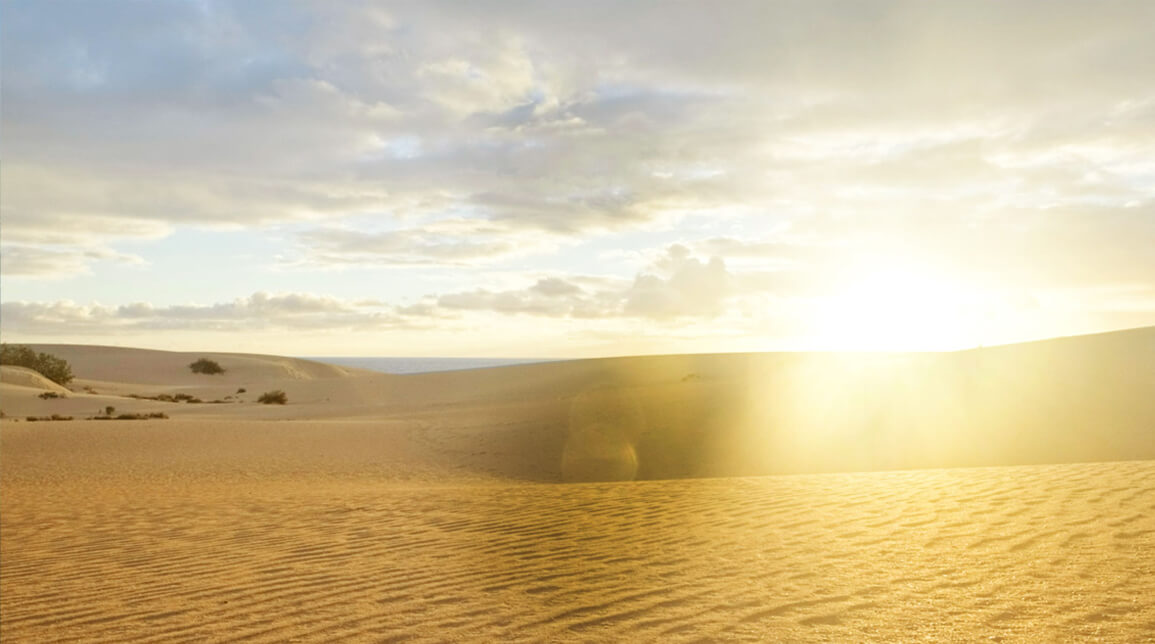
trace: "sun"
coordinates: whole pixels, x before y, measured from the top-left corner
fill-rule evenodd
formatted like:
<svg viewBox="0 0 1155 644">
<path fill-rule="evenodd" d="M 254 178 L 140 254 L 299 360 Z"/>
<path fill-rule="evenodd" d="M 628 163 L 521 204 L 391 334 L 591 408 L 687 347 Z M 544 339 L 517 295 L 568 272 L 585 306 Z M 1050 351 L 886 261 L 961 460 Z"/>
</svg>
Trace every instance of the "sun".
<svg viewBox="0 0 1155 644">
<path fill-rule="evenodd" d="M 816 298 L 815 315 L 815 342 L 828 350 L 853 351 L 926 351 L 953 350 L 975 345 L 975 317 L 979 309 L 976 293 L 964 284 L 922 267 L 892 265 L 869 269 L 847 280 L 843 286 L 832 293 Z"/>
</svg>

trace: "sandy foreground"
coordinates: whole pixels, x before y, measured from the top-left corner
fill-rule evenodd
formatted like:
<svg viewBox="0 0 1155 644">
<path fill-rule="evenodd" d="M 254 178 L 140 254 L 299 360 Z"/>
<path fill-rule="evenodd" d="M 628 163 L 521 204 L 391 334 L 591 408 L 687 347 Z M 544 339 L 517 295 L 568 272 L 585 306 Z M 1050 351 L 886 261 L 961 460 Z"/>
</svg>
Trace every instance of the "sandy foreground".
<svg viewBox="0 0 1155 644">
<path fill-rule="evenodd" d="M 1155 635 L 1155 333 L 1142 330 L 936 356 L 677 356 L 587 361 L 400 377 L 267 356 L 173 353 L 93 347 L 39 347 L 69 360 L 78 377 L 64 398 L 40 399 L 51 386 L 6 368 L 0 395 L 0 592 L 0 640 L 8 641 L 754 641 L 1151 641 Z M 109 405 L 121 412 L 165 411 L 168 420 L 84 420 Z M 229 369 L 222 376 L 194 376 L 184 365 L 205 355 Z M 197 404 L 126 398 L 179 392 L 207 401 Z M 288 392 L 289 405 L 258 405 L 255 396 L 274 388 Z M 73 421 L 26 421 L 56 413 Z"/>
</svg>

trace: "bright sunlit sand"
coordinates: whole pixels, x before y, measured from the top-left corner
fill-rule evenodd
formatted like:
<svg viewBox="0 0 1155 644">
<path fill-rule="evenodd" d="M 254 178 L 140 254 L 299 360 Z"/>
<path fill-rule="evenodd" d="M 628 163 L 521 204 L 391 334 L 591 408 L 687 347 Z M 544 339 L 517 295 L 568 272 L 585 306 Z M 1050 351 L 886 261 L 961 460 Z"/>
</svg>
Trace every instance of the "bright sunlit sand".
<svg viewBox="0 0 1155 644">
<path fill-rule="evenodd" d="M 7 419 L 0 424 L 0 583 L 3 641 L 543 641 L 854 641 L 965 640 L 1134 642 L 1155 637 L 1155 459 L 1155 408 L 1155 332 L 1142 330 L 946 354 L 747 354 L 618 358 L 397 377 L 264 355 L 172 353 L 83 346 L 39 346 L 71 361 L 78 377 L 64 399 L 40 399 L 53 385 L 6 366 L 1 392 Z M 170 420 L 80 420 L 110 405 L 124 412 L 166 411 Z M 239 402 L 170 403 L 124 396 L 189 393 L 210 401 L 243 389 Z M 186 364 L 205 355 L 220 362 L 225 375 L 192 375 Z M 288 405 L 258 405 L 257 394 L 274 388 L 287 392 Z M 28 422 L 19 418 L 53 413 L 78 420 Z"/>
</svg>

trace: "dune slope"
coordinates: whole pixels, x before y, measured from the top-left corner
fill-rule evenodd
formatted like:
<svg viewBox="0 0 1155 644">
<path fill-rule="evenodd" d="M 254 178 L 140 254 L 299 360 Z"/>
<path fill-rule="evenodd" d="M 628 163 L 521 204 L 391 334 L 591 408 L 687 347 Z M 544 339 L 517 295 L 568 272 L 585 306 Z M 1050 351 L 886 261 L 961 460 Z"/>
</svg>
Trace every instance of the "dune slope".
<svg viewBox="0 0 1155 644">
<path fill-rule="evenodd" d="M 66 388 L 50 380 L 38 372 L 28 368 L 11 365 L 0 365 L 0 383 L 7 386 L 34 389 L 39 393 L 47 391 L 57 393 L 68 393 Z"/>
<path fill-rule="evenodd" d="M 489 434 L 489 468 L 525 480 L 582 480 L 643 479 L 1146 459 L 1155 459 L 1155 327 L 1136 330 L 942 354 L 737 354 L 634 357 L 523 365 L 470 371 L 394 376 L 283 358 L 229 354 L 187 354 L 102 347 L 38 346 L 73 361 L 78 379 L 68 400 L 39 400 L 31 389 L 4 390 L 3 408 L 9 416 L 64 414 L 85 417 L 110 404 L 121 411 L 165 413 L 177 417 L 238 421 L 280 419 L 404 419 Z M 191 374 L 186 365 L 200 355 L 214 356 L 228 371 L 222 377 Z M 229 404 L 177 404 L 124 397 L 177 393 Z M 260 391 L 285 390 L 291 403 L 286 407 L 256 404 Z"/>
</svg>

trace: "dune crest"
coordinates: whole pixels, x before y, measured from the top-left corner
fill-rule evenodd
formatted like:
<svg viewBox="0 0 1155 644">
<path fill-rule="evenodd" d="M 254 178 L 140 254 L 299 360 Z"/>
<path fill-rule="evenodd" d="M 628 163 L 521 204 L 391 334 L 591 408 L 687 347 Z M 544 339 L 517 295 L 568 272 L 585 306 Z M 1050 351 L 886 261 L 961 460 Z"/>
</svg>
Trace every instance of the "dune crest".
<svg viewBox="0 0 1155 644">
<path fill-rule="evenodd" d="M 338 366 L 295 358 L 254 354 L 207 352 L 178 352 L 105 346 L 40 344 L 31 346 L 35 351 L 49 353 L 69 361 L 77 377 L 89 380 L 171 385 L 180 384 L 203 384 L 207 382 L 224 381 L 291 379 L 304 380 L 345 377 L 364 371 L 355 368 Z M 206 358 L 218 362 L 226 371 L 222 374 L 212 376 L 193 373 L 187 366 L 198 358 Z"/>
</svg>

